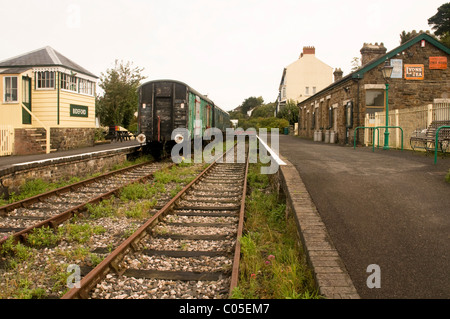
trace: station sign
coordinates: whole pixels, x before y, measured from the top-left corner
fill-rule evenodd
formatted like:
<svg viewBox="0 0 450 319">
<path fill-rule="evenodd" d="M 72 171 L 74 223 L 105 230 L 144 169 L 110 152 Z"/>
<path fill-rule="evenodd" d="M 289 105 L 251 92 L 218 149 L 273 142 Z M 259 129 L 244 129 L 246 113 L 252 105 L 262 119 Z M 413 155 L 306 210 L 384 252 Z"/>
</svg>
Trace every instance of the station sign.
<svg viewBox="0 0 450 319">
<path fill-rule="evenodd" d="M 429 68 L 432 69 L 443 69 L 443 70 L 447 69 L 447 57 L 443 56 L 438 56 L 434 57 L 430 57 L 429 60 Z"/>
<path fill-rule="evenodd" d="M 88 108 L 87 106 L 83 106 L 71 104 L 70 107 L 70 116 L 73 117 L 88 117 Z"/>
<path fill-rule="evenodd" d="M 424 78 L 424 65 L 422 64 L 405 64 L 405 79 L 408 80 L 423 80 Z"/>
</svg>

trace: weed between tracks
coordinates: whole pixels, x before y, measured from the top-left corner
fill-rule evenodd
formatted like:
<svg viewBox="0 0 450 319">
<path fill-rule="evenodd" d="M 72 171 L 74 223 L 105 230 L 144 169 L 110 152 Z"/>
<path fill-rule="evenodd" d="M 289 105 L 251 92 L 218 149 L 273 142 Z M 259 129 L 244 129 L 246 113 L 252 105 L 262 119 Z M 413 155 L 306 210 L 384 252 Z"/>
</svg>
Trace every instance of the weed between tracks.
<svg viewBox="0 0 450 319">
<path fill-rule="evenodd" d="M 272 191 L 268 175 L 260 174 L 260 164 L 251 164 L 249 169 L 248 182 L 249 191 L 246 202 L 246 217 L 244 233 L 241 239 L 241 250 L 242 256 L 240 266 L 240 276 L 238 286 L 232 293 L 232 298 L 241 299 L 279 299 L 318 298 L 316 291 L 312 274 L 308 267 L 304 256 L 298 243 L 298 238 L 295 221 L 291 215 L 286 216 L 286 205 L 279 201 L 277 193 Z"/>
<path fill-rule="evenodd" d="M 56 230 L 45 228 L 38 229 L 29 235 L 25 243 L 14 244 L 11 237 L 0 249 L 0 299 L 59 298 L 67 292 L 67 279 L 71 273 L 67 272 L 68 265 L 73 264 L 80 266 L 83 276 L 83 269 L 88 270 L 96 266 L 111 252 L 127 238 L 149 218 L 153 215 L 152 208 L 158 205 L 158 201 L 167 201 L 175 195 L 201 171 L 205 168 L 207 164 L 183 164 L 158 171 L 155 175 L 153 181 L 145 184 L 135 184 L 125 187 L 117 198 L 113 197 L 95 205 L 87 205 L 88 218 L 76 217 L 59 226 Z"/>
</svg>

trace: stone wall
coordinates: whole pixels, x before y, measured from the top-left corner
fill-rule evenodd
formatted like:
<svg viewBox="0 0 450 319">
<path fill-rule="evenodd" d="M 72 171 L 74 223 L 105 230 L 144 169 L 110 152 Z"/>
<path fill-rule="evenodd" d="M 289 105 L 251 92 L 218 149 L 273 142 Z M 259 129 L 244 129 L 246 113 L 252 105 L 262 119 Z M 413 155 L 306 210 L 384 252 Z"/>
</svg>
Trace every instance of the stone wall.
<svg viewBox="0 0 450 319">
<path fill-rule="evenodd" d="M 41 128 L 20 129 L 16 128 L 15 130 L 14 145 L 14 155 L 27 155 L 45 153 L 45 149 L 46 143 L 45 141 L 46 137 L 46 133 L 45 129 Z"/>
<path fill-rule="evenodd" d="M 94 142 L 95 128 L 51 128 L 51 148 L 59 151 L 79 148 L 93 146 Z"/>
<path fill-rule="evenodd" d="M 39 179 L 49 182 L 56 182 L 68 179 L 75 176 L 82 177 L 97 173 L 104 172 L 110 169 L 115 165 L 125 162 L 129 156 L 137 152 L 139 147 L 130 147 L 126 149 L 107 151 L 82 155 L 74 156 L 67 158 L 59 158 L 8 167 L 0 170 L 0 193 L 7 194 L 19 191 L 19 187 L 28 181 Z"/>
</svg>

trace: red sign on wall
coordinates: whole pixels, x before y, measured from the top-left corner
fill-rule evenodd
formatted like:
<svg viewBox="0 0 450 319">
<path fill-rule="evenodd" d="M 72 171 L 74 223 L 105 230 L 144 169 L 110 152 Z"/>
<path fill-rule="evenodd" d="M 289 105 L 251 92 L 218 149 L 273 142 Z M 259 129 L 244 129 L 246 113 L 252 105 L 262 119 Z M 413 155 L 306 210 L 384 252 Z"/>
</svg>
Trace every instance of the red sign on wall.
<svg viewBox="0 0 450 319">
<path fill-rule="evenodd" d="M 439 56 L 437 57 L 430 57 L 429 60 L 429 68 L 432 69 L 447 69 L 447 57 Z"/>
</svg>

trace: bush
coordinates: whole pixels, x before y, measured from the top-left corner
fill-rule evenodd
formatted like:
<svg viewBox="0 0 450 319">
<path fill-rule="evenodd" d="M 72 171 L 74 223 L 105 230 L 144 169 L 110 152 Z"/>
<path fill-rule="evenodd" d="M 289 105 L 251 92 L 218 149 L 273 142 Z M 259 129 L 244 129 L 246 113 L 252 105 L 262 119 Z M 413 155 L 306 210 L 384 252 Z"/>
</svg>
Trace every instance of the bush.
<svg viewBox="0 0 450 319">
<path fill-rule="evenodd" d="M 289 123 L 287 120 L 274 117 L 264 118 L 260 117 L 258 118 L 252 118 L 248 120 L 239 121 L 239 125 L 238 126 L 244 128 L 242 129 L 246 130 L 250 128 L 255 128 L 257 131 L 261 128 L 265 128 L 270 129 L 275 128 L 282 129 L 286 127 L 289 127 Z"/>
</svg>

